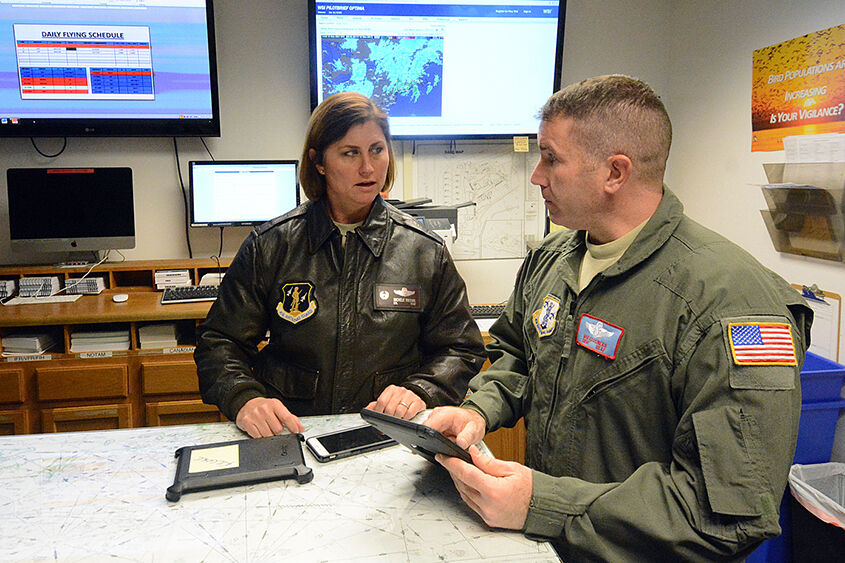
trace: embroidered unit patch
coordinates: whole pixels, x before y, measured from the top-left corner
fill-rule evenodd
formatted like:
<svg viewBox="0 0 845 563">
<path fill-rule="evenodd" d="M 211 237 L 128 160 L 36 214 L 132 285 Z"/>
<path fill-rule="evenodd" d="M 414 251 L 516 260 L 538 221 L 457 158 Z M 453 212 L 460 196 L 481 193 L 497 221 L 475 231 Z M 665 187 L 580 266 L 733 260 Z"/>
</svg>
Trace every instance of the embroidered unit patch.
<svg viewBox="0 0 845 563">
<path fill-rule="evenodd" d="M 614 359 L 616 356 L 621 336 L 625 332 L 622 328 L 587 314 L 582 314 L 578 327 L 577 338 L 577 344 L 609 359 Z"/>
<path fill-rule="evenodd" d="M 317 303 L 312 294 L 315 286 L 310 282 L 304 281 L 284 284 L 281 289 L 282 299 L 277 305 L 276 310 L 279 317 L 292 323 L 297 324 L 313 316 L 317 310 Z"/>
<path fill-rule="evenodd" d="M 730 323 L 728 329 L 728 338 L 732 356 L 736 365 L 798 365 L 790 325 L 786 323 Z"/>
<path fill-rule="evenodd" d="M 533 312 L 532 317 L 532 322 L 540 338 L 551 335 L 555 331 L 557 313 L 560 307 L 560 300 L 552 295 L 547 295 L 544 299 L 542 307 L 538 310 Z"/>
</svg>

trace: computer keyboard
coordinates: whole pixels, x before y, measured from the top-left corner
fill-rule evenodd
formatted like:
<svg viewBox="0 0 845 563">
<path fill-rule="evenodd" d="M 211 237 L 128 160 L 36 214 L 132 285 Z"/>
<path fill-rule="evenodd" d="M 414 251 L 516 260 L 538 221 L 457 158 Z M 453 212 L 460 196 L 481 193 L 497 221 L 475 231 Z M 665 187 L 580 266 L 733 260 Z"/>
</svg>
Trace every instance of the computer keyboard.
<svg viewBox="0 0 845 563">
<path fill-rule="evenodd" d="M 219 285 L 199 285 L 197 286 L 182 286 L 167 288 L 164 291 L 161 298 L 161 304 L 168 304 L 207 301 L 213 301 L 217 298 Z"/>
<path fill-rule="evenodd" d="M 470 307 L 472 316 L 476 319 L 493 318 L 498 318 L 503 312 L 505 308 L 505 304 L 489 304 L 485 305 L 471 305 Z"/>
<path fill-rule="evenodd" d="M 83 296 L 80 294 L 74 294 L 70 295 L 63 294 L 40 297 L 29 296 L 31 297 L 18 296 L 14 297 L 3 303 L 5 305 L 14 305 L 35 304 L 54 303 L 73 302 Z"/>
</svg>

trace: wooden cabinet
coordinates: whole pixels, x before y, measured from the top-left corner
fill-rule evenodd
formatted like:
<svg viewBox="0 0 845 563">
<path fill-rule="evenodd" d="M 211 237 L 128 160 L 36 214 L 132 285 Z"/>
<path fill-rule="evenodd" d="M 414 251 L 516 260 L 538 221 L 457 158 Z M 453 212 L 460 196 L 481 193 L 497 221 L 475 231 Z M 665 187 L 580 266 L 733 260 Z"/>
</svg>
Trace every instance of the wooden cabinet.
<svg viewBox="0 0 845 563">
<path fill-rule="evenodd" d="M 218 272 L 228 266 L 229 261 L 201 260 L 167 260 L 163 261 L 131 261 L 97 266 L 91 274 L 104 277 L 107 289 L 99 295 L 84 295 L 74 302 L 21 305 L 0 307 L 0 349 L 5 336 L 24 333 L 51 333 L 58 345 L 40 355 L 4 357 L 0 361 L 0 435 L 153 426 L 224 420 L 218 410 L 201 402 L 193 357 L 196 327 L 206 316 L 211 302 L 160 305 L 160 295 L 155 286 L 155 271 L 187 268 L 195 285 L 205 273 Z M 128 332 L 130 339 L 129 349 L 115 351 L 90 349 L 84 352 L 72 352 L 73 334 L 78 331 L 104 329 Z M 175 322 L 179 337 L 174 348 L 143 349 L 137 331 L 147 323 Z M 29 276 L 56 275 L 62 280 L 83 275 L 88 268 L 58 268 L 47 266 L 0 267 L 0 279 L 20 279 Z M 112 301 L 114 293 L 128 293 L 129 299 L 121 304 Z"/>
<path fill-rule="evenodd" d="M 0 435 L 187 424 L 225 420 L 217 408 L 201 403 L 192 352 L 195 344 L 195 328 L 208 312 L 210 302 L 160 305 L 160 294 L 155 287 L 155 271 L 187 268 L 195 285 L 205 273 L 216 273 L 227 267 L 231 261 L 199 260 L 132 261 L 97 266 L 91 274 L 104 276 L 107 289 L 99 295 L 84 295 L 75 302 L 9 306 L 0 306 L 0 350 L 4 336 L 25 332 L 49 332 L 55 336 L 59 346 L 41 355 L 0 358 Z M 130 350 L 70 352 L 74 331 L 93 328 L 124 329 L 130 333 Z M 524 461 L 525 431 L 521 422 L 513 429 L 499 429 L 484 440 L 499 459 Z M 181 337 L 176 347 L 168 349 L 141 349 L 137 329 L 150 322 L 173 322 L 179 325 Z M 0 267 L 0 279 L 19 280 L 24 277 L 54 275 L 64 279 L 82 276 L 88 268 L 59 268 L 47 266 Z M 129 293 L 128 301 L 116 304 L 111 298 L 116 293 Z"/>
<path fill-rule="evenodd" d="M 199 396 L 198 380 L 196 373 L 196 367 L 192 359 L 158 359 L 141 361 L 140 385 L 145 404 L 145 426 L 156 426 L 218 422 L 226 420 L 216 406 L 204 404 L 201 400 L 194 398 Z"/>
<path fill-rule="evenodd" d="M 25 400 L 26 394 L 24 382 L 24 372 L 22 368 L 9 368 L 5 367 L 0 369 L 0 404 L 22 404 Z"/>
<path fill-rule="evenodd" d="M 516 425 L 512 428 L 501 428 L 485 436 L 484 442 L 488 447 L 493 455 L 498 459 L 509 461 L 515 461 L 524 464 L 525 459 L 526 437 L 526 431 L 523 419 L 520 419 Z M 485 345 L 492 341 L 485 331 L 483 335 Z M 483 365 L 481 371 L 486 370 L 490 365 L 490 361 L 486 360 Z"/>
<path fill-rule="evenodd" d="M 41 432 L 82 431 L 132 428 L 131 404 L 102 404 L 100 405 L 69 407 L 45 408 L 41 410 Z"/>
<path fill-rule="evenodd" d="M 525 464 L 526 432 L 523 419 L 520 419 L 518 423 L 512 428 L 501 428 L 485 436 L 484 442 L 488 447 L 496 458 L 509 461 L 514 461 Z"/>
<path fill-rule="evenodd" d="M 23 434 L 29 433 L 29 413 L 25 410 L 0 410 L 0 436 Z"/>
<path fill-rule="evenodd" d="M 200 399 L 192 400 L 153 402 L 146 404 L 146 426 L 157 426 L 219 422 L 226 419 L 215 406 L 204 404 Z"/>
<path fill-rule="evenodd" d="M 96 361 L 87 364 L 73 365 L 54 363 L 36 367 L 35 374 L 38 401 L 42 403 L 51 401 L 95 399 L 129 399 L 128 363 L 118 358 L 110 362 Z"/>
</svg>

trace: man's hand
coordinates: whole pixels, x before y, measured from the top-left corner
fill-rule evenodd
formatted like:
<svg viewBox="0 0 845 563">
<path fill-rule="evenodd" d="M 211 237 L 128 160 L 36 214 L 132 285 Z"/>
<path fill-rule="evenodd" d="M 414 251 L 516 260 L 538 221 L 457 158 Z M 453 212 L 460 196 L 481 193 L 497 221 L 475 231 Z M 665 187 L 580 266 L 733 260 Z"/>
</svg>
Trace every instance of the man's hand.
<svg viewBox="0 0 845 563">
<path fill-rule="evenodd" d="M 436 430 L 453 439 L 457 445 L 464 449 L 481 441 L 486 433 L 486 423 L 483 417 L 475 410 L 457 407 L 439 407 L 434 409 L 424 424 Z"/>
<path fill-rule="evenodd" d="M 421 411 L 425 409 L 425 402 L 412 391 L 401 386 L 389 385 L 376 400 L 367 405 L 368 409 L 409 420 Z"/>
<path fill-rule="evenodd" d="M 279 399 L 271 398 L 257 397 L 246 402 L 237 414 L 236 419 L 237 426 L 254 438 L 267 437 L 281 434 L 286 429 L 292 433 L 300 433 L 304 431 L 304 427 L 298 418 L 289 411 Z"/>
<path fill-rule="evenodd" d="M 457 489 L 463 499 L 489 526 L 510 529 L 523 529 L 533 491 L 533 475 L 531 469 L 518 463 L 498 460 L 483 454 L 474 446 L 469 449 L 474 465 L 469 464 L 455 457 L 438 454 L 435 459 L 448 470 Z"/>
</svg>

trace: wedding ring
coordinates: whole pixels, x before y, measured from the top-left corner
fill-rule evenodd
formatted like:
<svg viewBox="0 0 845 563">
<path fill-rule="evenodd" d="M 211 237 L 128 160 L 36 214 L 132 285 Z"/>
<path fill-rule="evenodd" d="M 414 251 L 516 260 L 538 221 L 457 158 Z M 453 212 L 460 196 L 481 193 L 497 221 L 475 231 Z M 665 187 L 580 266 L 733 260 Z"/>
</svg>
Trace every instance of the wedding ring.
<svg viewBox="0 0 845 563">
<path fill-rule="evenodd" d="M 406 403 L 401 401 L 400 400 L 399 405 L 406 406 L 404 407 L 409 408 L 409 405 Z"/>
</svg>

